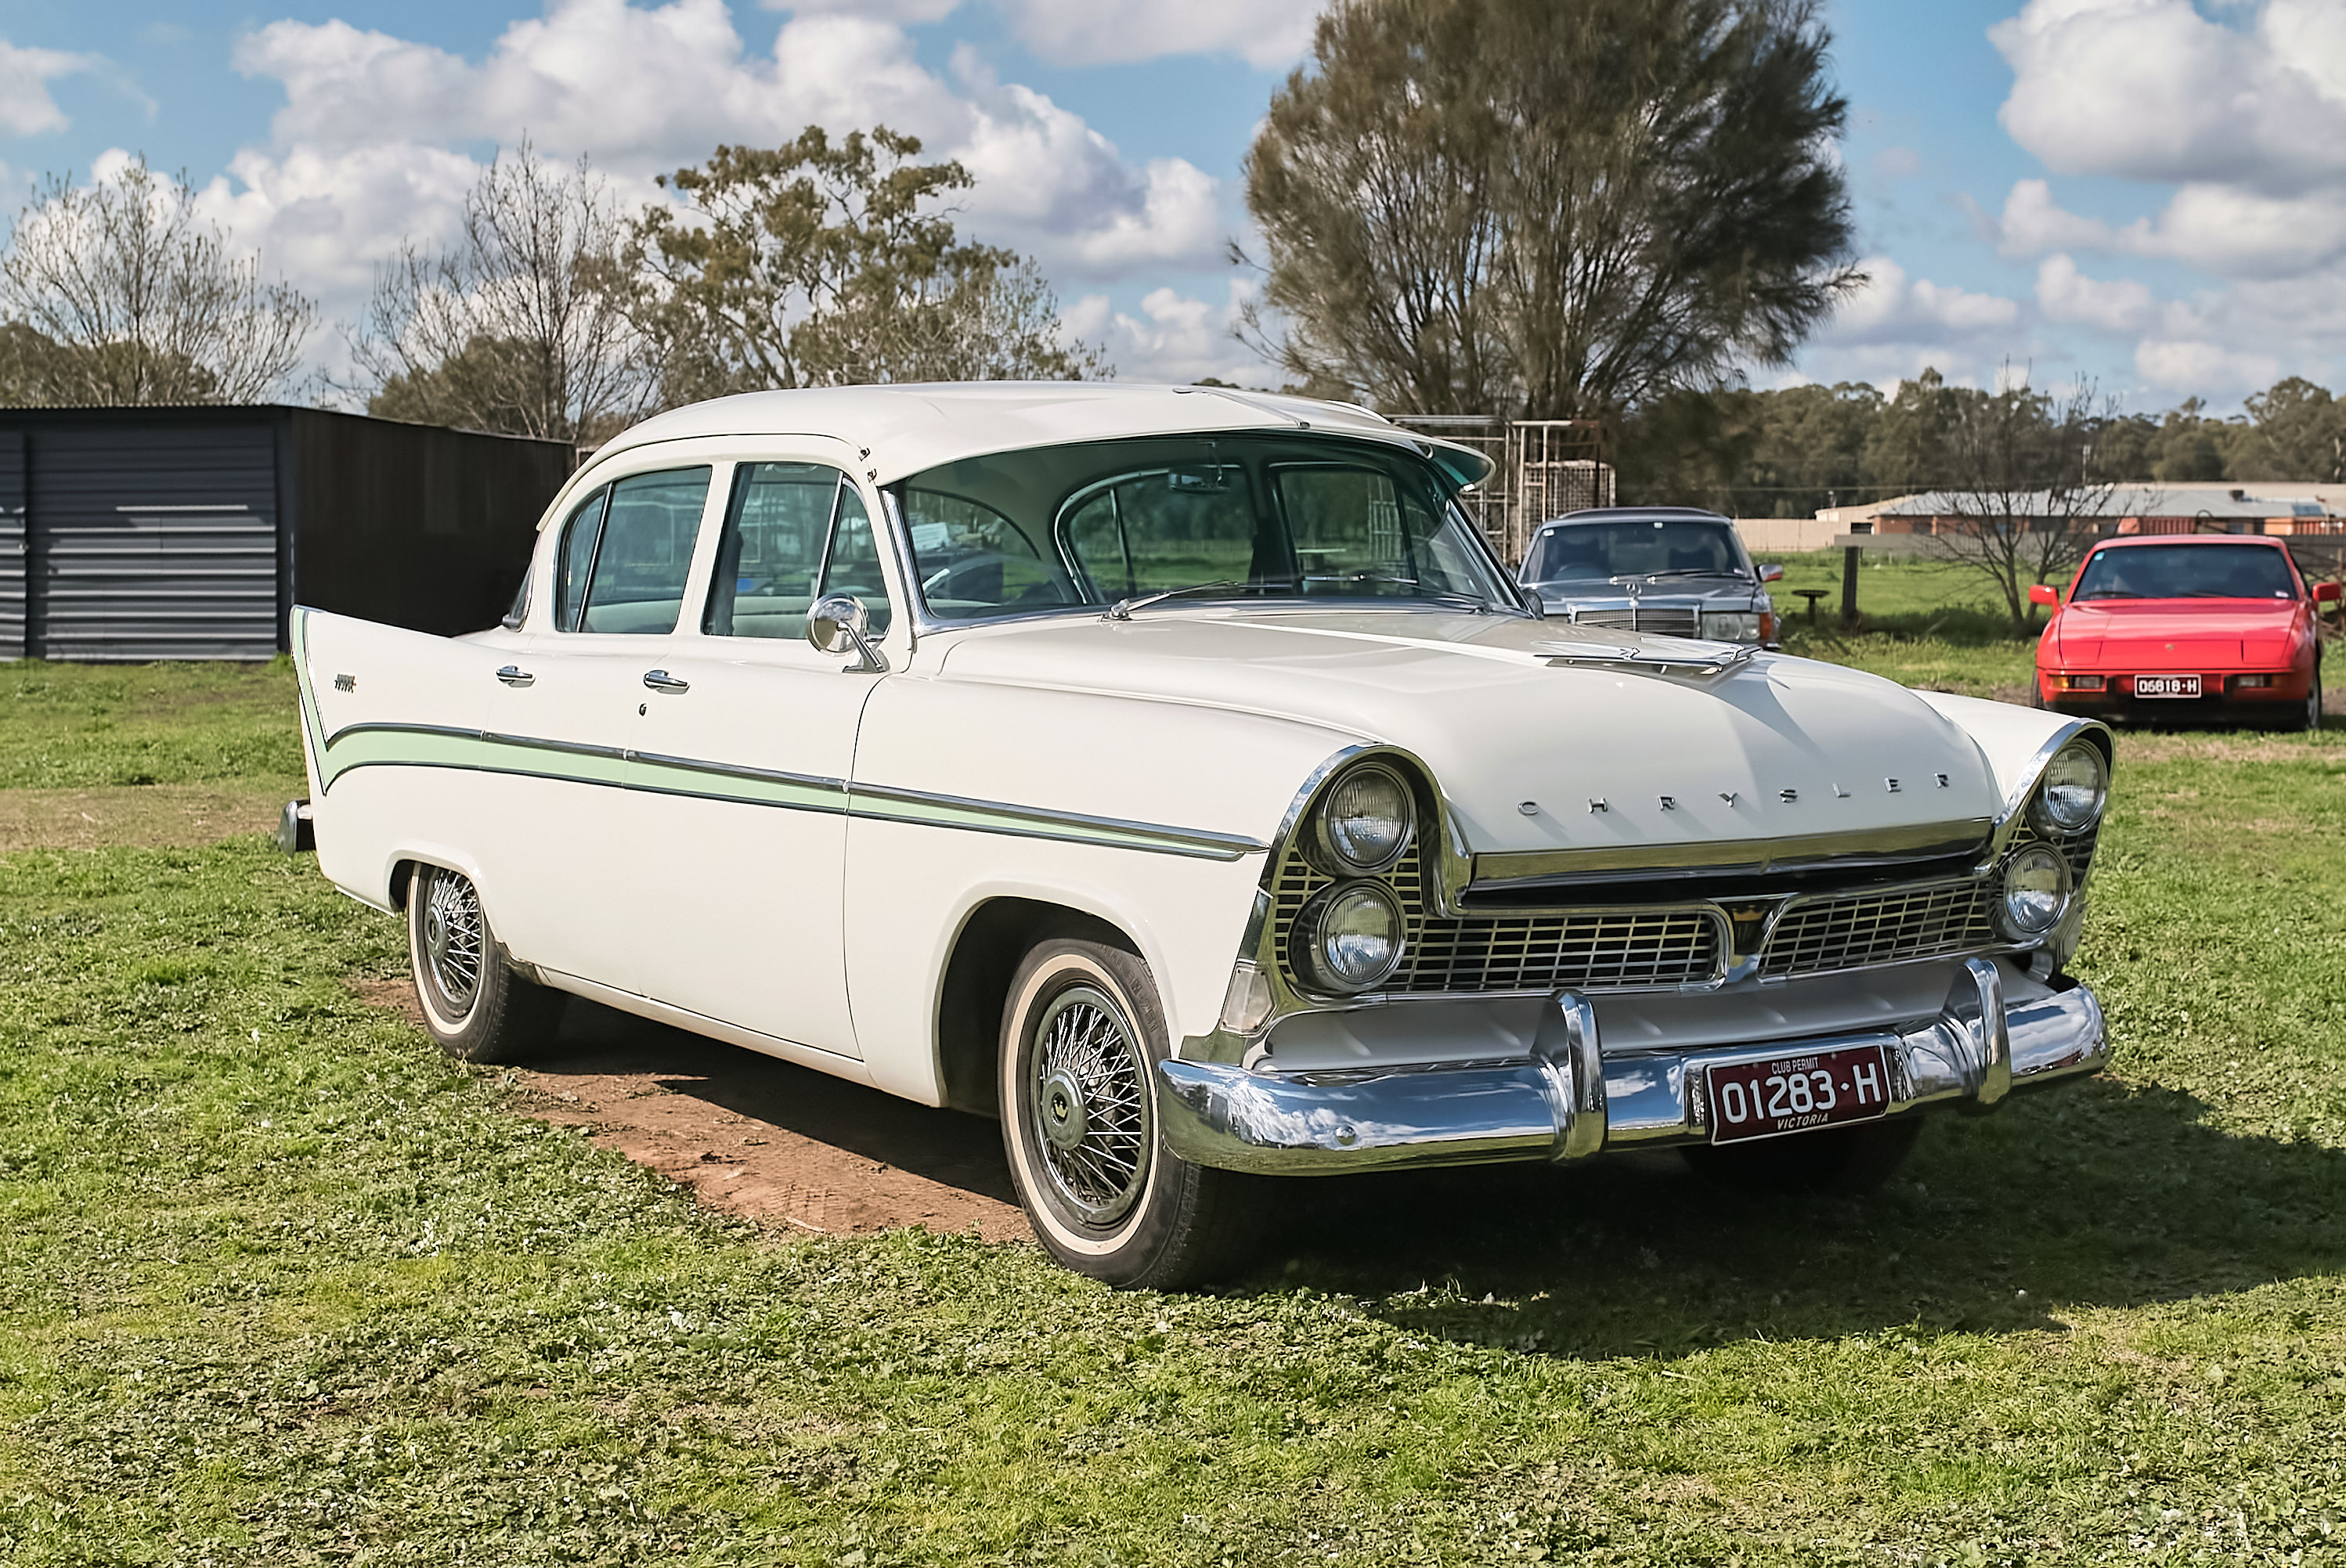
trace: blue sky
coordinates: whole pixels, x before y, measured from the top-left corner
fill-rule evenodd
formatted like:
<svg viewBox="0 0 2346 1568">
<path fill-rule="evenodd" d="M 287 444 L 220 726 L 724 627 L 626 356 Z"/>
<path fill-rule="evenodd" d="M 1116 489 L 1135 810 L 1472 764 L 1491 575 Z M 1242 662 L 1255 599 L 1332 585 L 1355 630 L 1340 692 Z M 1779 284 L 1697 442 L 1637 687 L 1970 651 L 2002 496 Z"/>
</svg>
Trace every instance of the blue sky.
<svg viewBox="0 0 2346 1568">
<path fill-rule="evenodd" d="M 630 199 L 654 198 L 651 175 L 702 158 L 718 140 L 778 141 L 808 122 L 908 127 L 981 175 L 963 220 L 974 234 L 1035 254 L 1056 283 L 1070 322 L 1131 377 L 1270 379 L 1227 330 L 1246 281 L 1219 258 L 1246 230 L 1239 165 L 1268 97 L 1304 55 L 1317 0 L 822 0 L 776 8 L 724 0 L 301 0 L 276 5 L 15 0 L 0 15 L 0 178 L 15 193 L 44 171 L 88 176 L 130 151 L 191 176 L 213 214 L 338 318 L 356 315 L 374 264 L 403 241 L 442 238 L 481 162 L 526 131 L 546 154 L 592 157 Z M 1840 0 L 1828 9 L 1851 124 L 1844 145 L 1870 284 L 1802 353 L 1790 379 L 1893 381 L 1932 364 L 1960 381 L 1990 382 L 2008 361 L 2046 384 L 2086 375 L 2135 408 L 2157 409 L 2195 394 L 2223 409 L 2284 372 L 2346 383 L 2346 4 L 2322 0 Z"/>
</svg>

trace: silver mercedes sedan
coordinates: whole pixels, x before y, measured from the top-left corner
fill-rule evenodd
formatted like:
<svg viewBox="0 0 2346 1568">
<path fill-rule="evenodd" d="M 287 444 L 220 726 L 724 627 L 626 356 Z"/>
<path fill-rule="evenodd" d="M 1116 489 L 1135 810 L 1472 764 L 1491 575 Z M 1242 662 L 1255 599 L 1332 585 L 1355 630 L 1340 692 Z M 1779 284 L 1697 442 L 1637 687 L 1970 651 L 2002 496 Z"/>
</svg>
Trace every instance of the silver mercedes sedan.
<svg viewBox="0 0 2346 1568">
<path fill-rule="evenodd" d="M 1726 516 L 1688 507 L 1618 507 L 1579 510 L 1545 524 L 1535 533 L 1518 574 L 1520 582 L 1538 594 L 1548 614 L 1581 625 L 1775 647 L 1778 641 L 1778 614 L 1764 585 L 1782 577 L 1781 567 L 1755 565 Z"/>
</svg>

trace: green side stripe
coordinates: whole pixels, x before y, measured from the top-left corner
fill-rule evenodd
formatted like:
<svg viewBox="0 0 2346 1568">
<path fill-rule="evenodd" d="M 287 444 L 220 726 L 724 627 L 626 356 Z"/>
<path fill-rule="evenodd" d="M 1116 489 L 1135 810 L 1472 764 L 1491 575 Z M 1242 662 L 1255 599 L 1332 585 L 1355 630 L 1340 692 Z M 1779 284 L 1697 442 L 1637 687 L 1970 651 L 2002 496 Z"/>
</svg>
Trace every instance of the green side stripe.
<svg viewBox="0 0 2346 1568">
<path fill-rule="evenodd" d="M 516 774 L 597 786 L 629 789 L 791 809 L 841 812 L 868 820 L 1012 835 L 1229 860 L 1266 847 L 1238 836 L 1085 817 L 901 790 L 854 790 L 839 781 L 730 769 L 678 759 L 564 747 L 509 737 L 420 726 L 362 724 L 339 731 L 320 748 L 320 771 L 324 789 L 353 769 L 373 766 L 438 767 Z"/>
</svg>

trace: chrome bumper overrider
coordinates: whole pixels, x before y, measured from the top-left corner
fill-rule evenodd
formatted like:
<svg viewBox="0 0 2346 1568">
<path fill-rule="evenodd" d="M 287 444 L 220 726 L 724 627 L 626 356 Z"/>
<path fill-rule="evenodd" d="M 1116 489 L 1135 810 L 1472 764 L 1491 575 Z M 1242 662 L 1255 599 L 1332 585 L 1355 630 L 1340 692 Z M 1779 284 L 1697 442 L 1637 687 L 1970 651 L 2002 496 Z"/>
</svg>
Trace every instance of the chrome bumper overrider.
<svg viewBox="0 0 2346 1568">
<path fill-rule="evenodd" d="M 1589 1002 L 1568 991 L 1548 998 L 1531 1055 L 1512 1060 L 1290 1074 L 1174 1058 L 1158 1064 L 1157 1110 L 1169 1146 L 1185 1158 L 1210 1166 L 1277 1175 L 1330 1175 L 1405 1166 L 1573 1159 L 1603 1150 L 1707 1141 L 1709 1068 L 1852 1045 L 1882 1044 L 1893 1076 L 1891 1115 L 1939 1105 L 1989 1110 L 2013 1090 L 2098 1071 L 2108 1056 L 2103 1016 L 2092 992 L 2076 983 L 2006 1006 L 2003 970 L 1979 958 L 1965 963 L 1939 1016 L 1897 1029 L 1818 1035 L 1722 1048 L 1605 1055 Z"/>
</svg>

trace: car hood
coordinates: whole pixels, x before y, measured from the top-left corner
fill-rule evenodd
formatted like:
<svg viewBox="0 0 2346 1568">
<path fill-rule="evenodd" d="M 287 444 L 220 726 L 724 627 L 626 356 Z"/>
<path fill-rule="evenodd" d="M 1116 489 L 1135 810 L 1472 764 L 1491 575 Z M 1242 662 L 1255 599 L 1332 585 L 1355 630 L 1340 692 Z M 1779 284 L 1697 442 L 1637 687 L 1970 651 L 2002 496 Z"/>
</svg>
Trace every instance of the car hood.
<svg viewBox="0 0 2346 1568">
<path fill-rule="evenodd" d="M 1976 820 L 1997 814 L 2001 794 L 1984 752 L 1964 730 L 1902 686 L 1845 667 L 1763 654 L 1721 675 L 1556 663 L 1555 650 L 1632 649 L 1693 658 L 1720 655 L 1722 645 L 1579 628 L 1554 620 L 1436 612 L 1329 612 L 1191 608 L 1142 613 L 1129 621 L 1054 618 L 952 633 L 943 678 L 1150 697 L 1274 715 L 1411 752 L 1430 767 L 1474 850 L 1593 849 L 1843 832 Z M 1244 757 L 1155 759 L 1169 769 L 1245 767 Z"/>
<path fill-rule="evenodd" d="M 2289 641 L 2300 608 L 2295 601 L 2234 599 L 2076 601 L 2066 606 L 2055 625 L 2055 652 L 2062 662 L 2076 663 L 2102 658 L 2138 664 L 2189 666 L 2206 660 L 2239 660 L 2247 649 L 2262 651 Z"/>
</svg>

